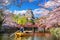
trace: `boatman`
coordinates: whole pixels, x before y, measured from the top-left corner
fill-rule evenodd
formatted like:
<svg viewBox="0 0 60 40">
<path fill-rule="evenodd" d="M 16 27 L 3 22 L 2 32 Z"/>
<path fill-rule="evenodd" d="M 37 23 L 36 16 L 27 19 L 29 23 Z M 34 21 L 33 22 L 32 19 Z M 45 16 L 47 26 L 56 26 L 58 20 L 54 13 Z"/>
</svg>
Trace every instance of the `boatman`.
<svg viewBox="0 0 60 40">
<path fill-rule="evenodd" d="M 24 28 L 22 27 L 20 27 L 20 31 L 23 32 L 24 32 Z"/>
</svg>

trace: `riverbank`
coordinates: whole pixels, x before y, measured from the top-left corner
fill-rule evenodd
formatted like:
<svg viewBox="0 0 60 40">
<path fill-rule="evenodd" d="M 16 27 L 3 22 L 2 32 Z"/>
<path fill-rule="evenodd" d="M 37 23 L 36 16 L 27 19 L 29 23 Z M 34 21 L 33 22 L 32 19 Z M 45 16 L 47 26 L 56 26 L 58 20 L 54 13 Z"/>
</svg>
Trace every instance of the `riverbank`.
<svg viewBox="0 0 60 40">
<path fill-rule="evenodd" d="M 2 40 L 2 35 L 4 35 L 0 33 L 0 40 Z"/>
</svg>

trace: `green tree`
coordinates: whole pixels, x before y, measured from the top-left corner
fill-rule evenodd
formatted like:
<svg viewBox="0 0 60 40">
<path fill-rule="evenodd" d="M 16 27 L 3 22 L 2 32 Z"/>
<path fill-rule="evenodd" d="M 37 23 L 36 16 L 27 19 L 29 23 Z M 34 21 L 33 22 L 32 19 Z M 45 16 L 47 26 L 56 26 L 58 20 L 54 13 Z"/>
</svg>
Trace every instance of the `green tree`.
<svg viewBox="0 0 60 40">
<path fill-rule="evenodd" d="M 4 11 L 0 10 L 0 29 L 1 29 L 4 18 L 3 12 Z"/>
<path fill-rule="evenodd" d="M 14 15 L 14 18 L 13 18 L 16 23 L 19 24 L 25 25 L 27 22 L 27 20 L 25 16 L 21 16 L 18 14 L 19 15 Z"/>
</svg>

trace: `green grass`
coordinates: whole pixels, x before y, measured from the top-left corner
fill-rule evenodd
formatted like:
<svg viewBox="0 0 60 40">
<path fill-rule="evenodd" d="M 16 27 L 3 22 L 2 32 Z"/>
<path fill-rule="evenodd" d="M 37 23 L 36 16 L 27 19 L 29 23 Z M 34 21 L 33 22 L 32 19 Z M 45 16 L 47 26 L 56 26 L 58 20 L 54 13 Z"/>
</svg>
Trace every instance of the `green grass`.
<svg viewBox="0 0 60 40">
<path fill-rule="evenodd" d="M 50 30 L 51 34 L 56 35 L 54 36 L 60 37 L 60 28 L 51 28 Z"/>
<path fill-rule="evenodd" d="M 0 40 L 2 40 L 2 35 L 4 35 L 0 33 Z"/>
</svg>

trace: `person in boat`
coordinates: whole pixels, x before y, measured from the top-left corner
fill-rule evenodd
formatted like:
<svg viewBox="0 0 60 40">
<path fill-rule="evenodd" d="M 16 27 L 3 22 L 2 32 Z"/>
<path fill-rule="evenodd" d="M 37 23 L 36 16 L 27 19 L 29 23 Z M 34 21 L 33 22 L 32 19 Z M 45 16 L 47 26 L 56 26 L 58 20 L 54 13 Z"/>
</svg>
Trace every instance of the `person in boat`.
<svg viewBox="0 0 60 40">
<path fill-rule="evenodd" d="M 24 28 L 22 27 L 20 27 L 20 32 L 24 32 Z"/>
</svg>

